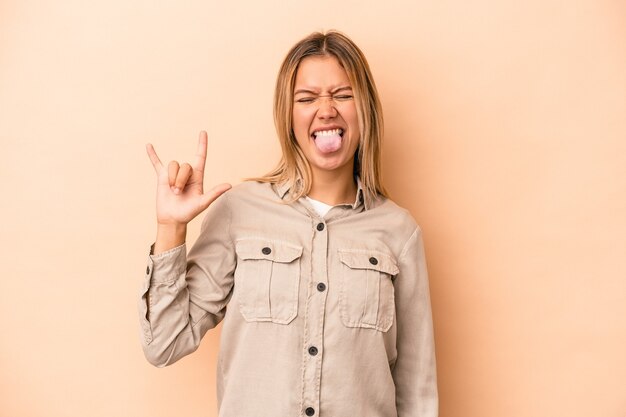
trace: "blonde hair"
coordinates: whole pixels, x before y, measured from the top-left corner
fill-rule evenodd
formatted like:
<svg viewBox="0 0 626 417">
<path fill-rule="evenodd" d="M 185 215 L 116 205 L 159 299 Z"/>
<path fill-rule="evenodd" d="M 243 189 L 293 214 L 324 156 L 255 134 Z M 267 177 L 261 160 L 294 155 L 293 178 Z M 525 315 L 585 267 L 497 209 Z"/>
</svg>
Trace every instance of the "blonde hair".
<svg viewBox="0 0 626 417">
<path fill-rule="evenodd" d="M 346 72 L 353 90 L 360 132 L 360 142 L 355 153 L 354 166 L 354 174 L 360 177 L 365 198 L 374 199 L 379 195 L 389 196 L 382 183 L 381 166 L 381 146 L 383 135 L 383 122 L 382 109 L 373 77 L 365 56 L 353 41 L 337 30 L 330 30 L 325 33 L 317 32 L 312 33 L 295 44 L 285 57 L 279 71 L 275 88 L 273 113 L 275 125 L 282 150 L 282 156 L 276 167 L 264 176 L 244 179 L 273 183 L 287 183 L 292 191 L 288 202 L 292 202 L 309 193 L 312 183 L 312 171 L 309 163 L 298 144 L 292 129 L 293 93 L 296 75 L 299 64 L 304 58 L 311 56 L 334 56 Z"/>
</svg>

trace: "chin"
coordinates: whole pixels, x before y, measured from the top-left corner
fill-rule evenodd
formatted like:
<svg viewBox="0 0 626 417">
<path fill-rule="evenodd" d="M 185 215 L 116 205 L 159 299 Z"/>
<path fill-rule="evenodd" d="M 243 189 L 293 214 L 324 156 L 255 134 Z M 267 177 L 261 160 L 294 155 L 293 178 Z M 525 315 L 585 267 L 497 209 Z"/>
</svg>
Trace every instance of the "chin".
<svg viewBox="0 0 626 417">
<path fill-rule="evenodd" d="M 328 159 L 322 160 L 309 161 L 314 168 L 321 170 L 330 171 L 334 171 L 340 169 L 346 165 L 347 161 L 337 160 L 340 158 L 333 158 L 330 160 Z"/>
</svg>

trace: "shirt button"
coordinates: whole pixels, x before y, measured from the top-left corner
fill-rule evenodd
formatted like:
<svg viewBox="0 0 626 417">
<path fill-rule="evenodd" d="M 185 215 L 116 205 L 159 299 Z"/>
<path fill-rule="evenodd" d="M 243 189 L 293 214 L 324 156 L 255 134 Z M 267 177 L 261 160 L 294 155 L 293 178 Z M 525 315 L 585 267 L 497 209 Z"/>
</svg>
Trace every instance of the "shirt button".
<svg viewBox="0 0 626 417">
<path fill-rule="evenodd" d="M 324 227 L 324 223 L 318 223 L 317 226 L 317 230 L 319 231 L 323 231 Z"/>
<path fill-rule="evenodd" d="M 262 253 L 266 255 L 269 255 L 271 253 L 271 249 L 269 247 L 266 247 L 262 248 Z"/>
<path fill-rule="evenodd" d="M 309 347 L 308 351 L 311 356 L 313 356 L 317 355 L 318 351 L 318 349 L 314 346 L 310 346 L 312 347 Z"/>
<path fill-rule="evenodd" d="M 317 284 L 317 290 L 321 292 L 322 292 L 326 289 L 326 285 L 323 283 L 321 282 Z"/>
<path fill-rule="evenodd" d="M 148 265 L 146 269 L 146 274 L 150 274 L 150 268 Z"/>
<path fill-rule="evenodd" d="M 306 408 L 305 412 L 307 416 L 313 416 L 315 414 L 315 410 L 311 407 L 307 407 L 309 408 Z"/>
<path fill-rule="evenodd" d="M 378 264 L 378 260 L 374 257 L 370 257 L 369 260 L 369 261 L 372 265 L 376 265 Z"/>
</svg>

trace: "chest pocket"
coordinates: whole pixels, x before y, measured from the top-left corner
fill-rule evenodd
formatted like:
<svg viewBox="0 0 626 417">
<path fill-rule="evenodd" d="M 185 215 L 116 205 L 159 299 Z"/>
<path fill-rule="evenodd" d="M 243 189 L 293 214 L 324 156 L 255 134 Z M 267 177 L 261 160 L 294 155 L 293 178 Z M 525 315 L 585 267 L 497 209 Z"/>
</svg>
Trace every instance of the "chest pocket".
<svg viewBox="0 0 626 417">
<path fill-rule="evenodd" d="M 390 328 L 393 322 L 395 309 L 394 288 L 392 279 L 399 271 L 396 261 L 393 256 L 376 251 L 341 249 L 338 252 L 341 263 L 340 292 L 340 313 L 343 324 L 348 327 L 370 328 L 385 332 Z"/>
<path fill-rule="evenodd" d="M 238 293 L 240 311 L 246 321 L 269 321 L 281 324 L 288 324 L 296 317 L 298 308 L 298 296 L 300 276 L 300 260 L 302 253 L 302 247 L 297 245 L 284 242 L 261 239 L 252 238 L 236 241 L 237 266 L 235 272 L 235 289 Z"/>
</svg>

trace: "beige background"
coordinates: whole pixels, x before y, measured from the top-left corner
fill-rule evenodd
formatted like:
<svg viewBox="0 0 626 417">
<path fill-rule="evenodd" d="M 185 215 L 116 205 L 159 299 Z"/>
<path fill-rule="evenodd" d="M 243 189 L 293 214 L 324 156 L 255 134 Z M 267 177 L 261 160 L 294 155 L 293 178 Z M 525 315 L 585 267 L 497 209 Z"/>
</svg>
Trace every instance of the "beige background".
<svg viewBox="0 0 626 417">
<path fill-rule="evenodd" d="M 338 28 L 352 37 L 367 55 L 381 93 L 387 125 L 383 172 L 394 200 L 409 209 L 423 228 L 430 274 L 437 349 L 441 417 L 625 417 L 626 408 L 626 3 L 617 0 L 441 1 L 265 1 L 261 2 L 47 1 L 0 0 L 0 178 L 2 194 L 0 309 L 0 416 L 215 416 L 215 360 L 220 327 L 208 334 L 197 352 L 166 369 L 155 369 L 144 360 L 139 343 L 136 295 L 155 230 L 155 177 L 143 145 L 152 141 L 163 160 L 192 158 L 200 129 L 209 132 L 208 182 L 212 184 L 262 174 L 274 165 L 279 153 L 271 116 L 272 90 L 280 61 L 293 43 L 313 30 Z M 190 227 L 189 241 L 194 242 L 200 226 L 197 218 Z"/>
</svg>

